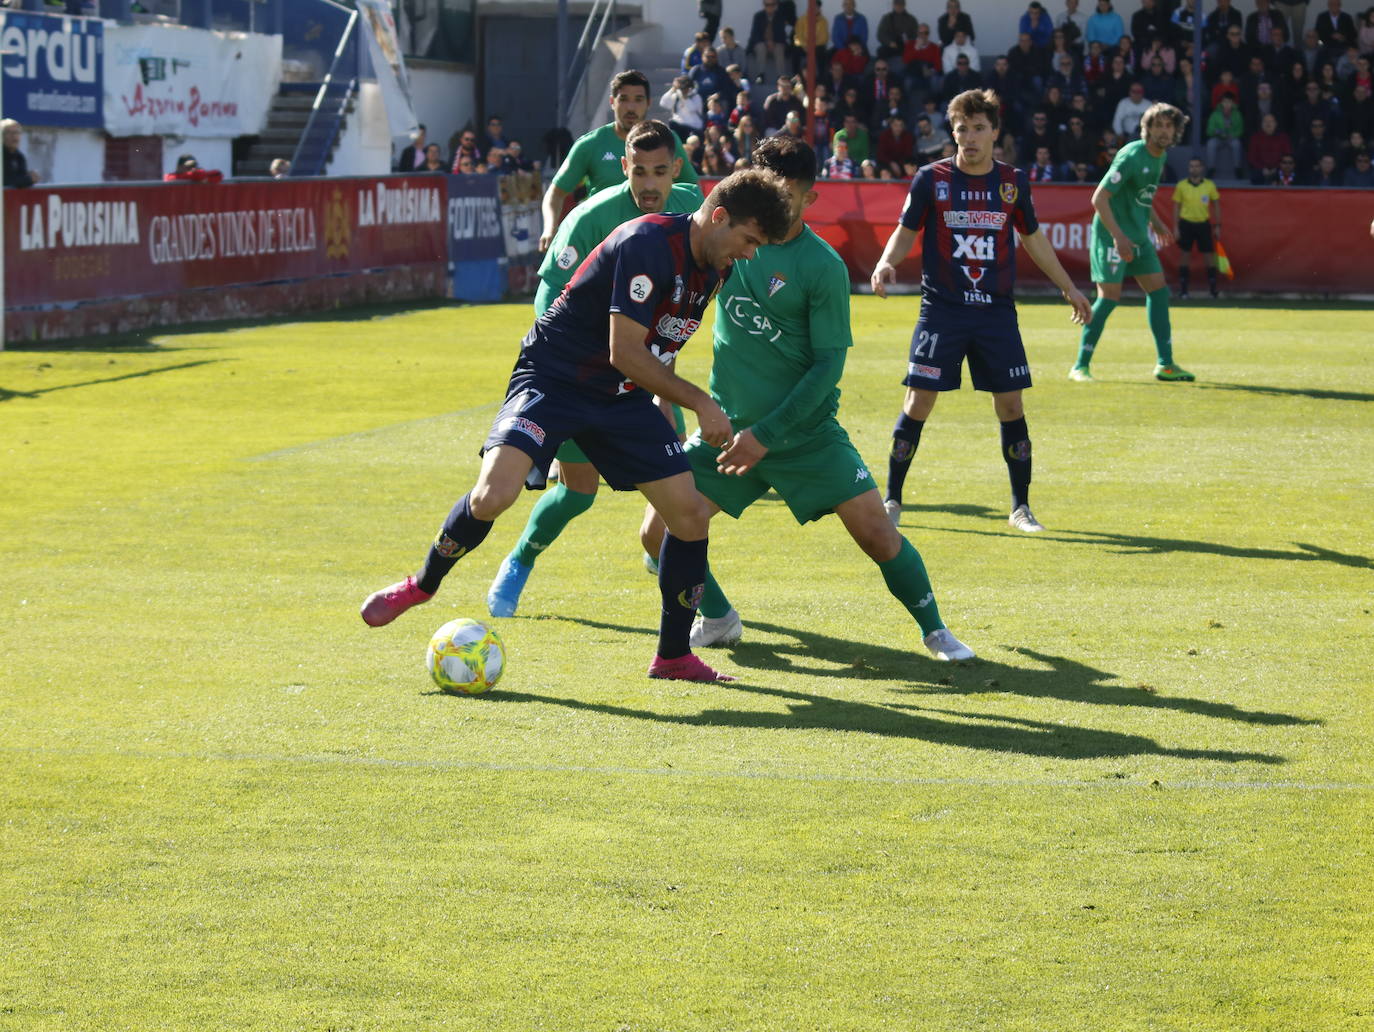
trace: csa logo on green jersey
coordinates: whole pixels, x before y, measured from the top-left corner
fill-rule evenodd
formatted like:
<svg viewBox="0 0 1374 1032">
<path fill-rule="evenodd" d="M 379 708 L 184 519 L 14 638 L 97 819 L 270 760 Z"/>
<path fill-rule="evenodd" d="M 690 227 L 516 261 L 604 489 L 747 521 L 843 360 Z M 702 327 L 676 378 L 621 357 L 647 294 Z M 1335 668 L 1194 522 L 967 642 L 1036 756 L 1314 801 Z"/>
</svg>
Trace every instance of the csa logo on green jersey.
<svg viewBox="0 0 1374 1032">
<path fill-rule="evenodd" d="M 1157 190 L 1157 184 L 1144 187 L 1137 193 L 1136 200 L 1139 205 L 1143 207 L 1152 207 L 1155 194 Z"/>
<path fill-rule="evenodd" d="M 781 330 L 773 325 L 757 301 L 746 295 L 733 295 L 725 300 L 722 307 L 730 321 L 752 335 L 765 337 L 771 342 L 777 341 L 781 335 Z"/>
</svg>

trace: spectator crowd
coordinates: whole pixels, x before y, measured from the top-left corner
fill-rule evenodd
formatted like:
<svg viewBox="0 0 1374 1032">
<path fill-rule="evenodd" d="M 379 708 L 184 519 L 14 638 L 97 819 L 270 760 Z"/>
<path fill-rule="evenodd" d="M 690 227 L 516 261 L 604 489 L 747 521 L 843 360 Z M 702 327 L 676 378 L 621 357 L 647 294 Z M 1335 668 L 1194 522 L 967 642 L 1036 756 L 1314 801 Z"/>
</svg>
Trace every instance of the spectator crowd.
<svg viewBox="0 0 1374 1032">
<path fill-rule="evenodd" d="M 943 112 L 952 97 L 969 88 L 993 88 L 1003 103 L 998 159 L 1023 166 L 1035 181 L 1097 182 L 1122 145 L 1138 138 L 1140 118 L 1154 101 L 1173 103 L 1201 125 L 1207 174 L 1264 185 L 1374 187 L 1369 145 L 1374 129 L 1374 6 L 1354 15 L 1337 0 L 1316 0 L 1310 26 L 1306 1 L 1256 0 L 1245 17 L 1229 0 L 1087 0 L 1054 0 L 1056 11 L 1035 0 L 1016 12 L 1016 43 L 1004 54 L 978 50 L 978 28 L 958 0 L 923 0 L 935 22 L 917 16 L 908 0 L 866 0 L 867 14 L 856 0 L 842 0 L 833 16 L 806 17 L 807 0 L 762 0 L 744 38 L 719 23 L 719 4 L 702 4 L 706 27 L 683 53 L 680 74 L 659 100 L 699 174 L 723 174 L 746 163 L 759 140 L 782 132 L 808 141 L 818 150 L 827 178 L 909 178 L 919 166 L 955 153 Z M 814 56 L 815 89 L 806 91 L 805 71 Z M 1194 29 L 1201 17 L 1202 51 L 1195 51 Z M 808 113 L 814 115 L 813 135 L 808 139 Z"/>
</svg>

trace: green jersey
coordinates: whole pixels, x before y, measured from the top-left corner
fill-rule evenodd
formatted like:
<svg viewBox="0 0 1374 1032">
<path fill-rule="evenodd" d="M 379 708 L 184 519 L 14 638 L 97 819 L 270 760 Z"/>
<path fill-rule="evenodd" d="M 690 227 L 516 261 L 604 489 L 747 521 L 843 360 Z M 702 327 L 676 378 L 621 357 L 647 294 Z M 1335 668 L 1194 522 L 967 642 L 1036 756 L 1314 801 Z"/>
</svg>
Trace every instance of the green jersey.
<svg viewBox="0 0 1374 1032">
<path fill-rule="evenodd" d="M 1151 245 L 1148 230 L 1153 201 L 1165 163 L 1164 155 L 1157 157 L 1151 154 L 1143 140 L 1137 140 L 1121 147 L 1102 181 L 1102 186 L 1111 196 L 1110 206 L 1113 214 L 1125 235 L 1134 243 L 1142 246 Z M 1109 236 L 1099 216 L 1094 215 L 1094 232 L 1101 236 Z"/>
<path fill-rule="evenodd" d="M 737 429 L 752 428 L 761 443 L 773 451 L 786 451 L 812 443 L 835 420 L 841 393 L 833 381 L 808 394 L 809 382 L 796 397 L 793 392 L 818 361 L 842 360 L 852 341 L 850 326 L 849 278 L 846 266 L 835 250 L 806 226 L 799 236 L 784 244 L 759 247 L 753 259 L 735 261 L 731 275 L 721 286 L 715 321 L 713 363 L 708 387 Z"/>
<path fill-rule="evenodd" d="M 625 141 L 618 135 L 613 122 L 585 134 L 576 141 L 554 177 L 552 184 L 567 193 L 572 193 L 585 181 L 588 187 L 588 196 L 626 182 L 626 177 L 621 165 L 621 160 L 625 153 Z M 681 169 L 675 182 L 696 184 L 698 179 L 680 139 L 676 139 L 675 156 L 682 159 Z"/>
<path fill-rule="evenodd" d="M 643 214 L 635 203 L 628 181 L 623 183 L 619 188 L 608 190 L 584 202 L 573 209 L 560 225 L 538 271 L 541 282 L 535 300 L 536 316 L 542 315 L 570 279 L 580 263 L 620 225 Z M 697 210 L 704 201 L 698 185 L 680 183 L 674 185 L 667 196 L 664 213 L 685 213 Z"/>
</svg>

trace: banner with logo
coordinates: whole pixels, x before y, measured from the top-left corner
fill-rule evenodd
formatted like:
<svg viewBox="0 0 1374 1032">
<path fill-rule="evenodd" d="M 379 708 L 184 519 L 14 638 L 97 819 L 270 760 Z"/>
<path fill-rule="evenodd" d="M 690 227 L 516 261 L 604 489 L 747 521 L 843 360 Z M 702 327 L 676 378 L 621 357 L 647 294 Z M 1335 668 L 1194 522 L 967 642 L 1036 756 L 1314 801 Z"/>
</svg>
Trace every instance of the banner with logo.
<svg viewBox="0 0 1374 1032">
<path fill-rule="evenodd" d="M 390 0 L 357 0 L 357 6 L 362 20 L 369 53 L 381 93 L 392 135 L 397 136 L 409 134 L 417 129 L 418 123 L 414 112 L 409 80 L 397 34 Z"/>
<path fill-rule="evenodd" d="M 110 135 L 240 136 L 261 132 L 281 80 L 282 36 L 209 31 L 175 26 L 111 26 L 106 33 L 104 94 L 105 128 Z"/>
<path fill-rule="evenodd" d="M 1329 295 L 1374 294 L 1374 262 L 1351 260 L 1350 256 L 1369 252 L 1370 191 L 1330 189 L 1221 188 L 1225 244 L 1236 274 L 1226 290 L 1244 293 L 1295 293 Z M 866 284 L 900 215 L 908 184 L 893 182 L 821 182 L 817 184 L 819 199 L 807 212 L 807 223 L 846 260 L 853 283 Z M 1033 200 L 1044 235 L 1056 249 L 1062 264 L 1082 290 L 1090 286 L 1088 251 L 1092 214 L 1090 185 L 1046 184 L 1033 187 Z M 898 285 L 912 290 L 920 283 L 920 241 L 898 269 Z M 1049 281 L 1020 248 L 1017 269 L 1018 282 L 1048 287 Z M 1173 225 L 1172 185 L 1165 184 L 1156 193 L 1155 208 L 1167 224 Z M 1174 280 L 1181 255 L 1176 246 L 1159 251 L 1167 278 Z M 1202 260 L 1193 257 L 1199 272 Z"/>
<path fill-rule="evenodd" d="M 475 302 L 496 301 L 503 296 L 505 289 L 506 240 L 501 209 L 499 176 L 466 174 L 445 176 L 448 192 L 448 251 L 452 269 L 452 296 L 457 299 Z"/>
<path fill-rule="evenodd" d="M 104 24 L 98 19 L 65 17 L 34 13 L 6 12 L 0 15 L 0 47 L 3 51 L 3 117 L 16 119 L 24 125 L 99 129 L 104 125 L 103 86 L 105 63 Z"/>
<path fill-rule="evenodd" d="M 229 285 L 318 278 L 370 269 L 445 262 L 444 185 L 440 176 L 408 176 L 379 179 L 299 179 L 239 184 L 171 184 L 75 188 L 41 187 L 9 193 L 4 230 L 6 303 L 11 308 L 167 294 Z"/>
</svg>

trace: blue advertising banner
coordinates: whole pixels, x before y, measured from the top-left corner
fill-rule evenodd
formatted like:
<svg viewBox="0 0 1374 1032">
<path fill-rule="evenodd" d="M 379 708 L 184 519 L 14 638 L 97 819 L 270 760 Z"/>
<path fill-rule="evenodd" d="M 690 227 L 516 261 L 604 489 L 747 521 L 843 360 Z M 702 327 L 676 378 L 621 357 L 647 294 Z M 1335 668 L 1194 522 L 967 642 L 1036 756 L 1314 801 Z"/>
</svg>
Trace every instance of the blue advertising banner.
<svg viewBox="0 0 1374 1032">
<path fill-rule="evenodd" d="M 104 26 L 99 19 L 16 12 L 5 12 L 0 31 L 0 46 L 3 50 L 3 115 L 25 124 L 74 128 L 102 128 L 104 124 L 103 97 Z"/>
<path fill-rule="evenodd" d="M 461 300 L 479 302 L 500 300 L 505 292 L 506 237 L 502 221 L 499 178 L 493 175 L 448 175 L 448 237 L 449 257 L 452 267 L 452 297 Z"/>
</svg>

